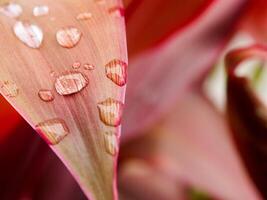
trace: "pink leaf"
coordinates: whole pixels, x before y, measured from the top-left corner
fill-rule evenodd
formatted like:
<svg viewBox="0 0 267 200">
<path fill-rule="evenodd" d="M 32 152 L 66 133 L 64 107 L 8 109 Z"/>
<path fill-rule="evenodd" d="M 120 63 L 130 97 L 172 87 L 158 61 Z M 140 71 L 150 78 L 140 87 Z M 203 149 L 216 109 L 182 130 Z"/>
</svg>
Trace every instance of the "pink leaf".
<svg viewBox="0 0 267 200">
<path fill-rule="evenodd" d="M 202 76 L 202 74 L 212 66 L 225 44 L 232 30 L 241 7 L 244 1 L 235 1 L 227 0 L 213 2 L 201 15 L 189 24 L 179 31 L 175 33 L 159 45 L 136 56 L 130 58 L 129 77 L 129 81 L 126 99 L 126 109 L 123 120 L 124 125 L 123 132 L 124 132 L 123 139 L 133 137 L 139 132 L 153 125 L 162 115 L 168 111 L 176 100 L 184 95 L 184 93 L 191 84 Z"/>
</svg>

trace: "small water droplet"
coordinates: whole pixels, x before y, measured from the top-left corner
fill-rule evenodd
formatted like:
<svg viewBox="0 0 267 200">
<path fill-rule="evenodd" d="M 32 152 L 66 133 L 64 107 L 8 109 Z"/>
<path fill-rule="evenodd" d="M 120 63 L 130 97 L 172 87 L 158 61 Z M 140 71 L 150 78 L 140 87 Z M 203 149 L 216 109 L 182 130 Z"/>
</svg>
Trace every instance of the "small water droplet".
<svg viewBox="0 0 267 200">
<path fill-rule="evenodd" d="M 123 103 L 119 101 L 110 98 L 102 102 L 98 103 L 98 108 L 101 121 L 105 124 L 109 126 L 117 127 L 118 126 L 121 124 L 122 111 L 123 107 Z"/>
<path fill-rule="evenodd" d="M 59 75 L 56 79 L 55 84 L 56 91 L 61 95 L 70 95 L 78 92 L 85 88 L 88 84 L 88 80 L 86 76 L 83 74 L 79 72 L 68 71 L 63 74 Z"/>
<path fill-rule="evenodd" d="M 92 17 L 92 13 L 88 12 L 84 12 L 79 14 L 78 14 L 76 18 L 78 20 L 87 20 L 91 18 Z"/>
<path fill-rule="evenodd" d="M 49 102 L 54 100 L 54 96 L 50 90 L 41 90 L 38 92 L 38 97 L 39 95 L 40 99 L 46 102 Z"/>
<path fill-rule="evenodd" d="M 63 28 L 57 31 L 56 38 L 59 44 L 63 47 L 68 48 L 72 48 L 77 45 L 81 38 L 82 34 L 80 30 L 74 27 L 66 27 L 68 28 Z"/>
<path fill-rule="evenodd" d="M 0 8 L 0 13 L 1 13 L 7 16 L 12 18 L 16 18 L 20 16 L 21 15 L 23 10 L 21 6 L 18 4 L 14 3 L 10 3 L 5 5 L 1 7 Z"/>
<path fill-rule="evenodd" d="M 36 127 L 36 131 L 46 140 L 48 144 L 53 145 L 55 145 L 59 143 L 64 138 L 69 134 L 69 130 L 65 122 L 61 119 L 55 118 L 56 119 L 52 119 L 39 123 Z"/>
<path fill-rule="evenodd" d="M 55 77 L 56 76 L 56 72 L 55 71 L 51 71 L 50 74 L 50 76 Z"/>
<path fill-rule="evenodd" d="M 86 63 L 85 65 L 84 63 L 84 69 L 87 70 L 94 70 L 95 66 L 91 64 Z"/>
<path fill-rule="evenodd" d="M 112 132 L 105 132 L 104 135 L 104 141 L 106 152 L 113 156 L 115 156 L 118 152 L 118 140 L 116 135 Z"/>
<path fill-rule="evenodd" d="M 40 6 L 35 6 L 33 9 L 33 15 L 37 17 L 39 16 L 43 16 L 48 14 L 49 12 L 49 7 L 44 5 Z"/>
<path fill-rule="evenodd" d="M 9 97 L 15 97 L 19 94 L 19 90 L 17 86 L 14 82 L 9 81 L 5 81 L 1 86 L 2 91 L 4 95 L 4 96 Z"/>
<path fill-rule="evenodd" d="M 124 86 L 126 84 L 127 78 L 127 64 L 124 62 L 120 60 L 116 59 L 114 59 L 105 66 L 105 68 L 106 76 L 116 84 L 119 86 Z"/>
<path fill-rule="evenodd" d="M 110 14 L 116 17 L 123 17 L 124 15 L 124 9 L 121 7 L 116 6 L 118 7 L 113 7 L 108 10 L 109 14 Z"/>
<path fill-rule="evenodd" d="M 72 66 L 73 69 L 77 69 L 80 68 L 81 64 L 81 63 L 77 61 L 78 62 L 74 62 Z"/>
<path fill-rule="evenodd" d="M 43 33 L 41 29 L 36 25 L 31 24 L 19 21 L 17 22 L 16 22 L 13 28 L 13 30 L 18 39 L 22 41 L 23 43 L 32 48 L 38 48 L 40 47 L 43 40 Z"/>
</svg>

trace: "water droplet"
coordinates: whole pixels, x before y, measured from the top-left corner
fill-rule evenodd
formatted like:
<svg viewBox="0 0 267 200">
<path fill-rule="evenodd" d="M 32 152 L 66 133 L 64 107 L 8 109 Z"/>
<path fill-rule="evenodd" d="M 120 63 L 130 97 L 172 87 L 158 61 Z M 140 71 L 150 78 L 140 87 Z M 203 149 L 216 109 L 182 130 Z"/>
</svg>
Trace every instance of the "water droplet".
<svg viewBox="0 0 267 200">
<path fill-rule="evenodd" d="M 124 62 L 120 60 L 116 59 L 114 59 L 105 66 L 106 76 L 116 84 L 119 86 L 124 86 L 126 84 L 127 78 L 127 64 Z"/>
<path fill-rule="evenodd" d="M 59 44 L 63 47 L 68 48 L 72 48 L 77 45 L 80 40 L 82 35 L 81 31 L 74 27 L 66 27 L 68 28 L 63 28 L 57 31 L 56 38 Z"/>
<path fill-rule="evenodd" d="M 78 20 L 87 20 L 91 18 L 92 17 L 92 13 L 88 12 L 84 12 L 79 14 L 78 14 L 76 18 Z"/>
<path fill-rule="evenodd" d="M 23 10 L 21 6 L 18 4 L 14 3 L 10 3 L 5 5 L 1 7 L 0 8 L 0 13 L 1 13 L 7 16 L 12 18 L 16 18 L 20 16 L 21 15 Z"/>
<path fill-rule="evenodd" d="M 55 71 L 51 71 L 50 74 L 50 76 L 55 77 L 56 76 L 56 72 Z"/>
<path fill-rule="evenodd" d="M 110 14 L 116 17 L 123 17 L 124 15 L 124 9 L 121 7 L 113 7 L 108 10 L 109 14 Z"/>
<path fill-rule="evenodd" d="M 2 91 L 4 95 L 4 96 L 9 97 L 15 97 L 19 94 L 19 90 L 17 86 L 14 82 L 9 81 L 5 81 L 1 86 Z"/>
<path fill-rule="evenodd" d="M 19 21 L 17 22 L 16 22 L 13 28 L 13 30 L 18 39 L 20 39 L 23 43 L 32 48 L 38 48 L 40 47 L 43 40 L 43 33 L 41 29 L 38 26 L 31 24 Z"/>
<path fill-rule="evenodd" d="M 81 64 L 81 63 L 77 61 L 78 62 L 74 62 L 72 66 L 73 69 L 77 69 L 80 68 Z"/>
<path fill-rule="evenodd" d="M 100 118 L 103 123 L 109 126 L 117 127 L 118 126 L 121 124 L 122 111 L 123 107 L 123 103 L 119 101 L 110 98 L 102 102 L 98 103 L 98 106 Z"/>
<path fill-rule="evenodd" d="M 104 135 L 104 141 L 106 152 L 113 156 L 115 156 L 118 152 L 118 140 L 116 136 L 113 132 L 105 132 Z"/>
<path fill-rule="evenodd" d="M 53 145 L 58 144 L 63 138 L 69 134 L 69 130 L 65 122 L 61 119 L 55 118 L 56 119 L 52 119 L 39 123 L 36 127 L 36 131 L 46 140 L 48 144 Z"/>
<path fill-rule="evenodd" d="M 76 72 L 70 71 L 68 72 L 63 73 L 65 74 L 60 75 L 56 78 L 55 85 L 56 91 L 61 95 L 70 95 L 76 93 L 80 91 L 88 85 L 88 81 L 87 77 L 83 74 L 79 72 Z"/>
<path fill-rule="evenodd" d="M 38 97 L 39 95 L 40 99 L 46 102 L 49 102 L 54 100 L 54 96 L 50 90 L 41 90 L 38 92 Z"/>
<path fill-rule="evenodd" d="M 49 7 L 44 5 L 40 6 L 37 6 L 33 8 L 33 15 L 37 17 L 39 16 L 43 16 L 48 14 L 49 12 Z"/>
<path fill-rule="evenodd" d="M 85 65 L 84 63 L 84 69 L 87 70 L 94 70 L 95 66 L 91 64 L 86 63 Z"/>
</svg>

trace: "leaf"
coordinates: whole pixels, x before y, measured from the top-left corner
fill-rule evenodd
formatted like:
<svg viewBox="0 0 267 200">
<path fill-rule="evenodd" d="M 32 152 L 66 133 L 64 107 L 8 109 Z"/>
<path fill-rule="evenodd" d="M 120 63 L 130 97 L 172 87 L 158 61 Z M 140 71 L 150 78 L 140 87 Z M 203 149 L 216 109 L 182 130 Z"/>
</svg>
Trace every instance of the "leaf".
<svg viewBox="0 0 267 200">
<path fill-rule="evenodd" d="M 2 97 L 0 97 L 0 118 L 1 124 L 0 129 L 1 127 L 0 138 L 0 143 L 4 142 L 6 138 L 12 130 L 14 130 L 21 121 L 22 120 L 20 116 L 8 102 Z"/>
<path fill-rule="evenodd" d="M 206 10 L 208 6 L 214 2 L 213 0 L 200 0 L 196 1 L 192 0 L 187 1 L 175 0 L 169 0 L 168 2 L 164 2 L 160 0 L 150 0 L 140 1 L 136 0 L 138 1 L 125 2 L 126 6 L 127 4 L 125 15 L 126 13 L 127 35 L 129 51 L 130 56 L 136 55 L 141 52 L 158 44 L 167 38 L 175 32 L 183 28 L 187 25 L 192 22 L 198 17 Z"/>
<path fill-rule="evenodd" d="M 138 135 L 139 133 L 152 126 L 171 109 L 172 105 L 180 98 L 184 95 L 185 91 L 205 73 L 214 63 L 225 45 L 237 18 L 240 7 L 244 1 L 230 1 L 217 1 L 213 3 L 199 15 L 196 19 L 179 31 L 174 33 L 166 40 L 159 45 L 142 53 L 134 57 L 130 57 L 129 78 L 127 90 L 125 111 L 123 121 L 123 140 L 127 140 Z"/>
<path fill-rule="evenodd" d="M 86 199 L 79 187 L 66 168 L 52 151 L 46 144 L 34 131 L 26 122 L 21 122 L 8 136 L 0 146 L 0 160 L 1 164 L 0 169 L 0 185 L 2 189 L 0 191 L 0 198 L 4 200 L 13 199 L 21 199 L 25 198 L 42 200 L 51 199 Z"/>
<path fill-rule="evenodd" d="M 143 182 L 149 182 L 150 179 L 154 180 L 153 185 L 162 185 L 154 192 L 164 194 L 165 183 L 163 184 L 158 183 L 155 177 L 161 177 L 172 185 L 176 183 L 177 192 L 185 187 L 196 188 L 217 199 L 233 199 L 237 200 L 250 199 L 258 200 L 261 199 L 251 180 L 250 180 L 231 139 L 230 132 L 225 116 L 219 113 L 199 92 L 190 90 L 172 109 L 156 126 L 149 130 L 141 137 L 124 144 L 121 148 L 119 177 L 121 178 L 120 182 L 123 188 L 131 195 L 141 193 L 144 186 L 138 187 L 139 184 L 143 185 Z M 143 178 L 140 177 L 144 167 L 139 164 L 139 176 L 137 176 L 138 165 L 135 165 L 135 171 L 131 170 L 129 165 L 137 160 L 143 162 L 151 168 L 152 175 L 143 172 Z M 132 181 L 122 177 L 123 175 L 132 178 Z M 158 196 L 150 196 L 150 199 L 157 199 Z M 168 194 L 173 194 L 170 186 Z M 134 188 L 131 183 L 135 183 L 136 187 Z M 177 197 L 173 199 L 183 199 Z M 136 191 L 131 193 L 128 191 Z"/>
<path fill-rule="evenodd" d="M 267 198 L 266 187 L 266 144 L 266 133 L 267 129 L 266 124 L 266 109 L 265 102 L 258 95 L 255 88 L 253 88 L 251 80 L 246 76 L 240 76 L 236 73 L 239 68 L 244 67 L 240 64 L 252 58 L 256 58 L 262 60 L 266 60 L 267 54 L 267 49 L 265 46 L 257 45 L 254 45 L 243 48 L 234 50 L 228 53 L 226 60 L 226 68 L 228 77 L 227 86 L 227 112 L 230 123 L 233 130 L 233 136 L 237 146 L 242 156 L 244 162 L 251 176 L 264 198 Z"/>
<path fill-rule="evenodd" d="M 112 132 L 119 143 L 120 124 L 111 127 L 103 123 L 100 118 L 97 104 L 111 98 L 123 104 L 124 98 L 125 86 L 120 87 L 110 80 L 105 73 L 105 65 L 111 61 L 117 59 L 127 63 L 124 23 L 124 18 L 116 12 L 121 6 L 118 0 L 110 1 L 103 4 L 94 1 L 80 0 L 73 0 L 45 1 L 45 5 L 49 7 L 49 14 L 42 16 L 34 17 L 31 9 L 43 2 L 35 0 L 20 0 L 16 2 L 23 8 L 23 13 L 15 19 L 2 14 L 0 16 L 0 26 L 2 30 L 0 34 L 0 55 L 1 59 L 0 80 L 1 92 L 7 99 L 45 140 L 64 163 L 79 183 L 88 198 L 95 199 L 116 199 L 116 172 L 115 174 L 117 155 L 109 155 L 105 148 L 105 132 Z M 76 19 L 77 15 L 85 12 L 91 12 L 93 17 L 85 20 Z M 94 70 L 83 69 L 83 65 L 90 63 L 95 66 Z M 72 65 L 77 61 L 81 63 L 81 67 L 73 70 Z M 112 118 L 113 114 L 109 107 L 106 111 L 107 117 Z M 43 90 L 50 91 L 45 93 L 38 93 Z"/>
</svg>

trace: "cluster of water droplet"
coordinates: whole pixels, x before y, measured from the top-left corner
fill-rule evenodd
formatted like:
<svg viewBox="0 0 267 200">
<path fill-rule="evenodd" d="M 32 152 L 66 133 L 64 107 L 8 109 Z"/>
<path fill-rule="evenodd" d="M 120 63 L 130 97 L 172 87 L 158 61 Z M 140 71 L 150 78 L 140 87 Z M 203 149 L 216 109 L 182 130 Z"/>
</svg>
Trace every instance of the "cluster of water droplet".
<svg viewBox="0 0 267 200">
<path fill-rule="evenodd" d="M 57 76 L 55 76 L 55 72 L 50 74 L 55 77 L 55 83 L 54 84 L 55 90 L 58 94 L 63 96 L 72 95 L 81 91 L 90 83 L 87 76 L 81 72 L 77 71 L 82 65 L 78 60 L 72 64 L 72 68 L 76 71 L 67 71 Z M 44 34 L 42 30 L 38 25 L 18 20 L 14 23 L 13 30 L 16 37 L 27 46 L 34 49 L 40 48 L 44 39 Z M 37 131 L 46 139 L 49 144 L 54 145 L 59 143 L 69 132 L 69 130 L 64 120 L 55 118 L 39 123 L 36 127 Z M 121 120 L 123 105 L 123 103 L 112 98 L 108 98 L 97 105 L 99 112 L 100 119 L 106 126 L 116 127 L 121 124 Z M 127 65 L 125 62 L 118 59 L 114 59 L 105 65 L 105 76 L 118 86 L 122 87 L 126 84 L 127 74 Z M 80 41 L 82 37 L 82 32 L 77 28 L 73 26 L 60 28 L 55 34 L 56 40 L 61 47 L 70 49 L 75 47 Z M 0 7 L 0 13 L 1 13 L 8 17 L 17 18 L 22 14 L 23 10 L 19 4 L 14 3 L 10 3 Z M 116 134 L 109 132 L 104 134 L 104 138 L 106 151 L 112 155 L 115 155 L 118 150 L 118 142 Z M 6 97 L 15 97 L 19 94 L 19 90 L 17 86 L 14 82 L 5 81 L 2 85 L 1 88 Z M 37 93 L 40 99 L 45 102 L 49 102 L 53 101 L 55 97 L 52 90 L 42 89 Z M 32 13 L 34 17 L 39 17 L 44 16 L 49 14 L 49 7 L 45 5 L 34 6 Z M 93 15 L 89 12 L 82 12 L 76 16 L 76 20 L 82 21 L 91 19 Z M 123 16 L 123 10 L 119 7 L 113 7 L 108 10 L 109 14 L 120 17 Z M 94 70 L 95 66 L 89 63 L 85 63 L 82 67 L 86 70 Z M 106 0 L 95 0 L 99 4 L 104 4 Z"/>
</svg>

